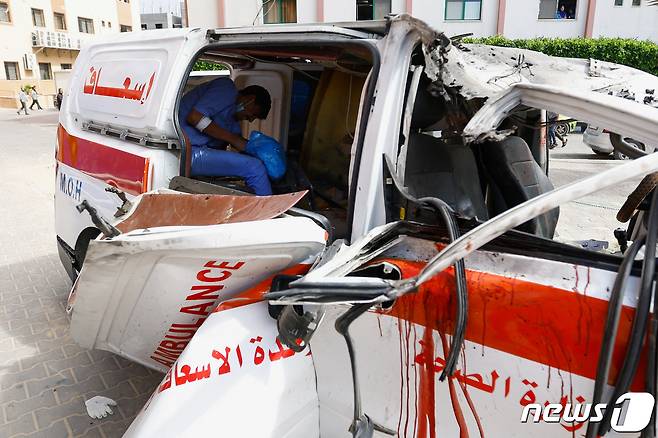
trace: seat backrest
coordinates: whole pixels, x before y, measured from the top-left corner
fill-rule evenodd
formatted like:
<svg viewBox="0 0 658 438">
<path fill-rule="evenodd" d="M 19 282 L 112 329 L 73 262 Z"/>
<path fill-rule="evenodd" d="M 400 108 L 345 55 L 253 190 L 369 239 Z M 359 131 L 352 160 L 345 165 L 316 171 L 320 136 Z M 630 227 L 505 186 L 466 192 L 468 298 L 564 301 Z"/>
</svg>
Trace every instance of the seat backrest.
<svg viewBox="0 0 658 438">
<path fill-rule="evenodd" d="M 484 143 L 481 147 L 482 162 L 489 180 L 490 191 L 493 201 L 490 213 L 493 215 L 498 214 L 521 203 L 554 189 L 552 183 L 535 160 L 526 142 L 521 137 L 511 136 L 500 141 Z M 518 227 L 519 230 L 531 233 L 542 237 L 553 238 L 559 215 L 559 208 L 556 208 L 525 223 Z"/>
<path fill-rule="evenodd" d="M 405 166 L 404 184 L 412 195 L 417 198 L 430 197 L 436 197 L 448 203 L 460 216 L 470 218 L 476 217 L 481 220 L 486 220 L 488 215 L 479 179 L 477 164 L 471 148 L 460 144 L 447 144 L 440 139 L 421 133 L 412 133 L 409 140 Z"/>
</svg>

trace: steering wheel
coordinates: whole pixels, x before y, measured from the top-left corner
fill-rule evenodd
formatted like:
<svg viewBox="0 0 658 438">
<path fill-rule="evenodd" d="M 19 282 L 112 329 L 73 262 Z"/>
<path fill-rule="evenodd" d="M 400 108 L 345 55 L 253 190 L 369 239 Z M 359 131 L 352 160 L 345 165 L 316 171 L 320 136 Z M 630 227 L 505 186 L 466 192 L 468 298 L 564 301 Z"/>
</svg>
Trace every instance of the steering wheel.
<svg viewBox="0 0 658 438">
<path fill-rule="evenodd" d="M 618 221 L 623 222 L 627 222 L 632 216 L 637 208 L 651 191 L 658 186 L 658 172 L 645 176 L 635 190 L 630 194 L 625 202 L 620 209 L 616 216 Z"/>
</svg>

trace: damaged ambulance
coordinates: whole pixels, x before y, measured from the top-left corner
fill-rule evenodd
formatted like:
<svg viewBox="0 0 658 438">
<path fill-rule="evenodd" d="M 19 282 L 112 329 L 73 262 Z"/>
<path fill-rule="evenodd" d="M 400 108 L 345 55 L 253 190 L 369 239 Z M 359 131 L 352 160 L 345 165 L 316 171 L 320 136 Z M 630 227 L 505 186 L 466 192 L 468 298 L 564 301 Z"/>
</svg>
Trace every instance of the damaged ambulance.
<svg viewBox="0 0 658 438">
<path fill-rule="evenodd" d="M 61 113 L 57 147 L 56 225 L 60 256 L 75 282 L 68 301 L 72 335 L 81 346 L 107 350 L 166 374 L 127 432 L 126 437 L 238 436 L 272 437 L 599 436 L 631 431 L 654 437 L 658 320 L 653 313 L 658 207 L 658 155 L 652 154 L 555 189 L 549 175 L 546 110 L 569 116 L 652 145 L 658 138 L 658 78 L 630 68 L 594 60 L 560 59 L 524 50 L 462 44 L 403 14 L 381 22 L 270 26 L 213 30 L 183 29 L 121 36 L 87 46 L 78 57 Z M 205 79 L 189 75 L 197 59 L 222 64 L 238 86 L 261 85 L 272 94 L 272 109 L 267 119 L 242 124 L 244 134 L 257 129 L 279 140 L 286 150 L 288 169 L 269 197 L 252 196 L 238 177 L 190 177 L 190 148 L 176 117 L 182 94 Z M 648 175 L 620 208 L 618 219 L 631 222 L 617 236 L 618 251 L 590 251 L 559 238 L 560 208 L 580 197 Z"/>
</svg>

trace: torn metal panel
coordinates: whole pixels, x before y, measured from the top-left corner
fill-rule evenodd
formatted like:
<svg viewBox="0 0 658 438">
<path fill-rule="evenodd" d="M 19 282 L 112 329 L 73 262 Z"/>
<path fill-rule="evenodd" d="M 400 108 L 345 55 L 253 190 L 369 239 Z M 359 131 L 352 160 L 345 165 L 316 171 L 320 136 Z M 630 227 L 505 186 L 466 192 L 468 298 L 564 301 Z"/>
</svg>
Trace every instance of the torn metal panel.
<svg viewBox="0 0 658 438">
<path fill-rule="evenodd" d="M 480 142 L 488 140 L 499 140 L 510 132 L 497 133 L 496 128 L 514 109 L 521 105 L 545 109 L 558 113 L 562 113 L 606 128 L 610 130 L 652 145 L 658 137 L 658 129 L 655 124 L 658 119 L 658 108 L 654 108 L 635 101 L 588 90 L 582 90 L 571 87 L 543 85 L 524 83 L 514 85 L 510 89 L 487 102 L 472 118 L 464 129 L 463 135 L 466 142 Z"/>
<path fill-rule="evenodd" d="M 445 86 L 457 88 L 466 99 L 493 97 L 516 84 L 527 84 L 548 85 L 582 91 L 595 91 L 600 93 L 618 95 L 625 91 L 630 91 L 641 102 L 647 89 L 654 89 L 658 87 L 658 78 L 652 75 L 630 67 L 603 61 L 584 59 L 554 57 L 526 49 L 499 47 L 474 44 L 466 44 L 443 53 L 445 61 L 442 71 L 441 81 Z"/>
<path fill-rule="evenodd" d="M 195 226 L 214 225 L 271 219 L 280 215 L 295 205 L 306 193 L 305 191 L 286 194 L 261 197 L 251 196 L 188 194 L 171 192 L 161 193 L 148 193 L 141 196 L 129 215 L 118 224 L 116 228 L 125 233 L 137 229 L 152 228 L 166 226 Z"/>
<path fill-rule="evenodd" d="M 183 350 L 198 328 L 219 303 L 233 298 L 244 291 L 257 286 L 279 272 L 296 275 L 305 273 L 325 247 L 327 232 L 308 218 L 283 216 L 274 219 L 203 226 L 184 226 L 132 231 L 107 240 L 94 240 L 90 244 L 84 266 L 69 297 L 68 309 L 71 314 L 71 335 L 82 347 L 108 350 L 148 367 L 165 371 Z"/>
</svg>

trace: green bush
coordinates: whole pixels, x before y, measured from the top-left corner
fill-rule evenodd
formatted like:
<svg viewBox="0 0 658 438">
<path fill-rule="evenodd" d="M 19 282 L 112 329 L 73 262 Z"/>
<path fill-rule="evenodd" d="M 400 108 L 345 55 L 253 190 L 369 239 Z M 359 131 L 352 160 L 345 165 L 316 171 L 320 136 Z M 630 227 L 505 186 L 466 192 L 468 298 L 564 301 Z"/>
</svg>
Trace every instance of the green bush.
<svg viewBox="0 0 658 438">
<path fill-rule="evenodd" d="M 207 71 L 226 70 L 227 68 L 225 65 L 206 61 L 198 60 L 195 64 L 193 68 L 193 71 Z"/>
<path fill-rule="evenodd" d="M 571 39 L 551 38 L 519 39 L 510 39 L 500 36 L 494 36 L 485 38 L 471 39 L 465 39 L 464 42 L 485 44 L 497 46 L 522 48 L 537 51 L 553 56 L 580 58 L 586 59 L 591 58 L 626 65 L 658 76 L 658 45 L 650 41 L 641 41 L 632 39 L 612 38 L 575 38 Z"/>
</svg>

